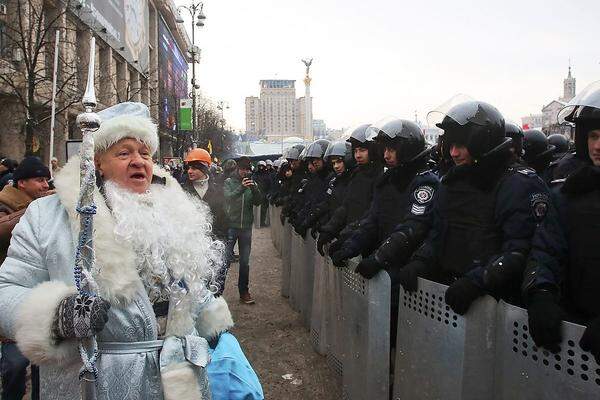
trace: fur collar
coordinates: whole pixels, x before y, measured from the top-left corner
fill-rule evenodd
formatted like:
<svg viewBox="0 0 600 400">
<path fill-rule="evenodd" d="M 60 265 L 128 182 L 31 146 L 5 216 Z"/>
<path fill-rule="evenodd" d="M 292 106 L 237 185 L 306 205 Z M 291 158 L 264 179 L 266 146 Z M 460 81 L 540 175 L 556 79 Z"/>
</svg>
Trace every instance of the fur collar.
<svg viewBox="0 0 600 400">
<path fill-rule="evenodd" d="M 18 211 L 27 207 L 33 200 L 31 197 L 24 192 L 16 188 L 11 185 L 6 185 L 0 192 L 0 201 L 4 206 L 8 208 L 13 212 Z"/>
<path fill-rule="evenodd" d="M 100 271 L 96 278 L 98 284 L 101 290 L 101 295 L 111 303 L 126 304 L 132 301 L 144 289 L 135 264 L 135 256 L 133 248 L 127 243 L 118 240 L 114 234 L 114 220 L 106 203 L 97 186 L 94 192 L 94 200 L 98 210 L 94 218 L 94 229 L 93 240 L 96 257 L 96 264 Z M 76 208 L 79 195 L 80 177 L 79 157 L 73 157 L 61 170 L 55 177 L 55 186 L 61 202 L 67 211 L 75 244 L 79 234 L 79 218 Z M 166 186 L 174 190 L 181 190 L 177 182 L 165 171 L 154 165 L 154 174 L 164 179 Z"/>
<path fill-rule="evenodd" d="M 600 168 L 586 163 L 586 164 L 575 171 L 567 178 L 561 190 L 564 193 L 568 195 L 575 195 L 588 193 L 600 189 Z"/>
</svg>

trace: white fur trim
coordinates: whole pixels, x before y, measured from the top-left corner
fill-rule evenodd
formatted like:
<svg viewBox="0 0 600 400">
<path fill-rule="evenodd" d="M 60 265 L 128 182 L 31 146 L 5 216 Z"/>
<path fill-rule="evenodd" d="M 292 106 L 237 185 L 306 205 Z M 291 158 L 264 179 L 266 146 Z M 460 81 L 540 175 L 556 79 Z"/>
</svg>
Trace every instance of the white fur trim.
<svg viewBox="0 0 600 400">
<path fill-rule="evenodd" d="M 123 138 L 134 138 L 146 144 L 153 155 L 158 150 L 158 139 L 157 126 L 153 123 L 151 119 L 140 116 L 128 115 L 124 115 L 112 118 L 102 123 L 98 131 L 94 133 L 94 144 L 95 152 L 102 152 Z"/>
<path fill-rule="evenodd" d="M 196 322 L 196 326 L 199 336 L 203 337 L 208 340 L 233 327 L 234 323 L 230 311 L 224 297 L 218 297 L 213 300 L 203 307 L 199 313 Z"/>
<path fill-rule="evenodd" d="M 15 338 L 18 346 L 22 353 L 34 364 L 42 364 L 51 362 L 62 364 L 72 361 L 78 360 L 77 342 L 73 340 L 64 340 L 57 345 L 52 337 L 52 328 L 57 307 L 62 300 L 75 292 L 75 287 L 70 287 L 62 281 L 49 281 L 40 284 L 35 287 L 19 307 L 17 314 Z"/>
<path fill-rule="evenodd" d="M 201 398 L 202 391 L 198 383 L 198 378 L 194 369 L 198 368 L 187 362 L 183 362 L 161 369 L 161 381 L 165 400 L 196 400 Z"/>
</svg>

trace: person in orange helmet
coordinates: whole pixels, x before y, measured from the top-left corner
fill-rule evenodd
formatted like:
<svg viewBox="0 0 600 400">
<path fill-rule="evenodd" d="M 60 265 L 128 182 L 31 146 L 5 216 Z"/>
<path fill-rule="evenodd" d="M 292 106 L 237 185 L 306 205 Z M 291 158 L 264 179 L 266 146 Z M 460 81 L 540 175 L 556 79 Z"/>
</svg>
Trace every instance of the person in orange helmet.
<svg viewBox="0 0 600 400">
<path fill-rule="evenodd" d="M 211 179 L 210 172 L 212 161 L 211 155 L 205 149 L 199 148 L 191 150 L 184 159 L 187 178 L 182 185 L 183 189 L 187 191 L 191 196 L 201 200 L 209 206 L 213 217 L 213 235 L 221 240 L 225 240 L 226 236 L 225 217 L 223 206 L 224 202 L 223 189 L 218 183 L 216 179 Z"/>
</svg>

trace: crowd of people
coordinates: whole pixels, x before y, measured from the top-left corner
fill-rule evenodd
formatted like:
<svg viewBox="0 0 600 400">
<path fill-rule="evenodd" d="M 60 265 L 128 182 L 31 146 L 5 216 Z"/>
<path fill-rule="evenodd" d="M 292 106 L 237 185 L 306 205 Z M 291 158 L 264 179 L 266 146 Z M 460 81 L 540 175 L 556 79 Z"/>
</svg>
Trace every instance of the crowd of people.
<svg viewBox="0 0 600 400">
<path fill-rule="evenodd" d="M 561 135 L 547 136 L 539 130 L 526 130 L 506 120 L 495 106 L 477 100 L 451 101 L 429 114 L 443 133 L 434 147 L 428 145 L 419 126 L 406 119 L 388 119 L 350 129 L 346 142 L 316 141 L 307 146 L 297 145 L 287 150 L 278 173 L 278 180 L 269 193 L 271 204 L 282 207 L 281 223 L 289 222 L 300 236 L 312 235 L 317 240 L 317 249 L 322 256 L 327 252 L 336 268 L 347 268 L 350 257 L 363 256 L 355 271 L 369 280 L 384 269 L 392 279 L 392 345 L 395 334 L 399 288 L 412 292 L 417 289 L 419 276 L 447 285 L 444 302 L 457 314 L 464 315 L 476 299 L 487 294 L 528 309 L 530 333 L 536 345 L 557 352 L 562 339 L 561 320 L 574 321 L 587 327 L 579 344 L 584 351 L 590 351 L 600 362 L 600 311 L 597 306 L 600 294 L 599 253 L 594 243 L 600 230 L 600 86 L 597 81 L 586 89 L 561 111 L 559 118 L 575 127 L 574 143 Z"/>
<path fill-rule="evenodd" d="M 548 137 L 539 130 L 525 130 L 507 120 L 493 105 L 477 100 L 452 101 L 430 114 L 443 133 L 435 146 L 428 145 L 420 127 L 410 120 L 390 118 L 350 129 L 345 141 L 320 140 L 287 148 L 280 160 L 252 162 L 247 156 L 218 164 L 205 149 L 190 149 L 181 167 L 170 163 L 158 169 L 152 160 L 159 138 L 145 105 L 125 102 L 101 112 L 102 124 L 95 134 L 94 240 L 96 293 L 78 293 L 73 285 L 79 215 L 79 160 L 74 158 L 61 168 L 53 161 L 51 170 L 36 157 L 0 160 L 0 336 L 3 340 L 0 364 L 4 399 L 21 397 L 25 390 L 25 369 L 30 361 L 46 370 L 32 388 L 45 399 L 76 398 L 62 388 L 77 381 L 77 371 L 69 368 L 77 358 L 77 341 L 95 336 L 99 343 L 98 385 L 105 391 L 101 398 L 120 398 L 124 387 L 137 387 L 139 399 L 205 398 L 210 389 L 214 398 L 263 398 L 260 383 L 229 328 L 234 324 L 222 294 L 236 243 L 239 251 L 239 297 L 242 304 L 253 304 L 249 282 L 254 208 L 261 207 L 259 226 L 269 226 L 268 206 L 282 207 L 281 223 L 289 222 L 300 236 L 313 235 L 319 254 L 328 254 L 336 268 L 347 268 L 350 257 L 363 256 L 355 271 L 369 280 L 384 269 L 393 280 L 391 326 L 395 330 L 399 287 L 415 292 L 419 276 L 448 285 L 444 300 L 457 314 L 466 314 L 475 300 L 487 294 L 528 309 L 530 332 L 537 345 L 556 352 L 561 341 L 561 321 L 567 319 L 587 326 L 579 345 L 600 360 L 599 253 L 594 244 L 600 219 L 600 83 L 593 84 L 572 100 L 558 116 L 575 127 L 574 143 L 559 134 Z M 144 360 L 135 373 L 121 374 L 137 357 Z M 192 393 L 192 397 L 181 397 L 181 388 Z"/>
</svg>

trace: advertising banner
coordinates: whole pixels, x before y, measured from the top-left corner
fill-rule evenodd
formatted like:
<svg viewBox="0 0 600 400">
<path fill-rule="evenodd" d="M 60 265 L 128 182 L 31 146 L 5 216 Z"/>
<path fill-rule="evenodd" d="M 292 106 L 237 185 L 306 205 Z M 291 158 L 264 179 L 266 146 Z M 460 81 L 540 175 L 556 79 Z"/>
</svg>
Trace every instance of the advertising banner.
<svg viewBox="0 0 600 400">
<path fill-rule="evenodd" d="M 188 98 L 187 75 L 188 65 L 182 53 L 167 26 L 163 20 L 159 17 L 158 30 L 158 40 L 159 52 L 158 57 L 159 99 L 160 103 L 159 112 L 159 127 L 174 132 L 178 131 L 177 120 L 179 104 L 179 100 Z"/>
<path fill-rule="evenodd" d="M 147 0 L 78 0 L 74 9 L 75 14 L 127 61 L 136 69 L 143 74 L 149 74 L 149 14 Z"/>
<path fill-rule="evenodd" d="M 192 108 L 193 102 L 189 99 L 180 99 L 179 110 L 179 123 L 180 127 L 178 128 L 182 131 L 189 131 L 193 130 L 192 115 Z"/>
</svg>

